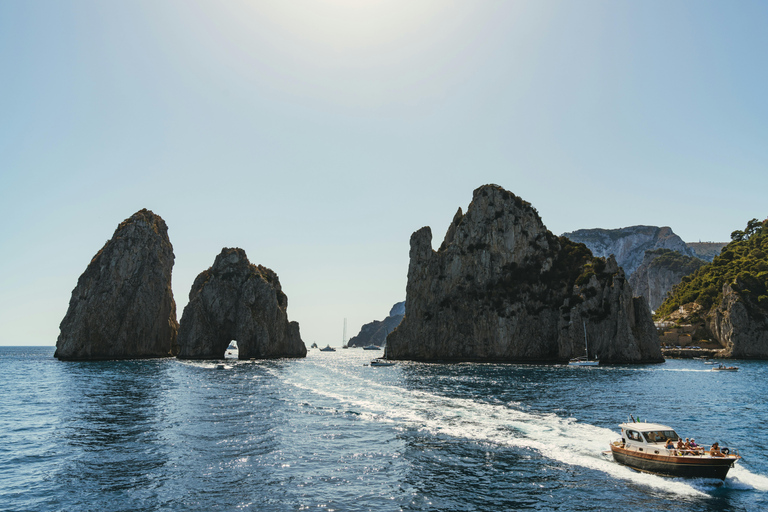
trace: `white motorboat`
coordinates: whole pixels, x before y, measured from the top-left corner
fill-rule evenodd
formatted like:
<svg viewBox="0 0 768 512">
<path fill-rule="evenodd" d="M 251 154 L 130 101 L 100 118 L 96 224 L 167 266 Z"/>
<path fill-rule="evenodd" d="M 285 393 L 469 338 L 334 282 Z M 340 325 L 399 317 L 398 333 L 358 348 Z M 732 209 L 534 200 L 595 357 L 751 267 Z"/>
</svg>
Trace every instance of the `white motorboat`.
<svg viewBox="0 0 768 512">
<path fill-rule="evenodd" d="M 681 449 L 675 444 L 681 439 L 672 428 L 661 424 L 642 422 L 628 422 L 618 425 L 621 429 L 621 439 L 611 443 L 610 448 L 615 461 L 641 471 L 673 477 L 714 478 L 724 480 L 729 470 L 741 456 L 737 453 L 733 453 L 727 448 L 719 448 L 718 443 L 714 443 L 709 449 L 699 446 Z"/>
<path fill-rule="evenodd" d="M 730 366 L 725 366 L 722 364 L 717 365 L 719 366 L 715 366 L 710 370 L 715 371 L 738 371 L 740 367 Z"/>
<path fill-rule="evenodd" d="M 387 361 L 382 359 L 374 359 L 370 362 L 370 366 L 384 367 L 385 366 L 394 366 L 395 362 L 391 361 Z"/>
</svg>

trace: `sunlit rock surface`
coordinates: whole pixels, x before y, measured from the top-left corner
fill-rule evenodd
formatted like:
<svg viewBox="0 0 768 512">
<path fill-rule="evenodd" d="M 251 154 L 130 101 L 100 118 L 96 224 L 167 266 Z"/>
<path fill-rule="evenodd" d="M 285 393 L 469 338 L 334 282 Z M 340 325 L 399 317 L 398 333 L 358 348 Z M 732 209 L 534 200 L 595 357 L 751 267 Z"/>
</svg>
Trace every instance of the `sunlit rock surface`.
<svg viewBox="0 0 768 512">
<path fill-rule="evenodd" d="M 91 360 L 166 357 L 174 355 L 178 324 L 176 320 L 176 308 L 171 287 L 171 274 L 175 259 L 164 219 L 144 208 L 120 224 L 111 238 L 93 258 L 73 290 L 67 313 L 61 323 L 54 357 L 67 360 Z"/>
<path fill-rule="evenodd" d="M 216 258 L 212 267 L 198 275 L 193 284 L 189 296 L 189 302 L 184 310 L 180 324 L 178 342 L 180 349 L 178 357 L 186 359 L 208 359 L 223 358 L 230 341 L 237 340 L 239 359 L 293 357 L 306 357 L 307 350 L 300 336 L 298 322 L 288 322 L 287 311 L 287 298 L 281 288 L 277 274 L 268 268 L 250 263 L 244 251 L 238 248 L 224 248 Z"/>
<path fill-rule="evenodd" d="M 623 271 L 613 258 L 594 258 L 586 247 L 548 232 L 533 206 L 495 184 L 477 188 L 465 215 L 459 208 L 439 249 L 433 251 L 431 229 L 425 226 L 411 236 L 405 317 L 397 328 L 387 337 L 387 358 L 429 361 L 479 361 L 562 362 L 585 353 L 585 329 L 591 356 L 597 356 L 602 363 L 663 362 L 657 335 L 645 299 L 633 297 Z"/>
</svg>

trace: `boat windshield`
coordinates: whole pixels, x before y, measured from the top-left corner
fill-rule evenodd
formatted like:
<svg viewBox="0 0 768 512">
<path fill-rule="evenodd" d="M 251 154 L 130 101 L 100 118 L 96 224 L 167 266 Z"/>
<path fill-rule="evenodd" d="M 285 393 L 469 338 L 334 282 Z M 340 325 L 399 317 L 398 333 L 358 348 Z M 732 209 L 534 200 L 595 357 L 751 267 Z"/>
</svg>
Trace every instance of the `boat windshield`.
<svg viewBox="0 0 768 512">
<path fill-rule="evenodd" d="M 655 431 L 643 432 L 647 442 L 650 443 L 659 443 L 666 442 L 668 438 L 676 442 L 679 438 L 675 431 L 671 430 L 664 430 L 662 431 Z"/>
</svg>

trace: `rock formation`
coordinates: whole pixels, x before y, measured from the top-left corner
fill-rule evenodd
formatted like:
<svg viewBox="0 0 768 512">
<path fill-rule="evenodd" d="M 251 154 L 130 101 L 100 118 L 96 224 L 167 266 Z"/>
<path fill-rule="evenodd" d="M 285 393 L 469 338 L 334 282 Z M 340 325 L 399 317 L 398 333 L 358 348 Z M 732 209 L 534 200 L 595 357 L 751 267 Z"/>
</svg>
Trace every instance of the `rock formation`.
<svg viewBox="0 0 768 512">
<path fill-rule="evenodd" d="M 244 251 L 238 248 L 224 248 L 216 258 L 213 266 L 198 275 L 193 284 L 181 320 L 178 339 L 180 349 L 178 357 L 185 359 L 210 359 L 223 358 L 231 340 L 237 340 L 239 359 L 294 357 L 306 357 L 307 350 L 300 336 L 298 323 L 287 321 L 287 298 L 281 288 L 277 274 L 268 268 L 250 263 Z"/>
<path fill-rule="evenodd" d="M 657 309 L 674 286 L 681 282 L 683 277 L 692 273 L 706 263 L 702 259 L 686 256 L 678 252 L 667 249 L 658 249 L 646 252 L 641 264 L 628 280 L 635 294 L 644 297 L 652 310 Z"/>
<path fill-rule="evenodd" d="M 662 249 L 670 249 L 690 257 L 696 257 L 694 250 L 689 248 L 687 244 L 668 227 L 644 226 L 634 226 L 618 229 L 582 229 L 561 235 L 577 243 L 584 243 L 596 257 L 607 257 L 613 253 L 617 262 L 624 270 L 627 276 L 631 276 L 641 263 L 647 250 Z"/>
<path fill-rule="evenodd" d="M 358 335 L 351 338 L 348 343 L 348 347 L 362 347 L 371 345 L 375 345 L 380 347 L 385 344 L 387 335 L 399 325 L 403 318 L 405 313 L 405 301 L 395 304 L 391 309 L 388 317 L 381 321 L 374 320 L 374 321 L 363 325 Z"/>
<path fill-rule="evenodd" d="M 143 209 L 121 223 L 115 231 L 112 237 L 94 257 L 79 279 L 71 297 L 68 310 L 60 325 L 60 334 L 57 341 L 55 357 L 64 360 L 94 360 L 163 357 L 173 356 L 178 327 L 175 303 L 171 287 L 171 276 L 174 259 L 173 249 L 168 237 L 166 223 L 151 211 Z"/>
<path fill-rule="evenodd" d="M 623 272 L 612 258 L 594 258 L 585 246 L 554 235 L 546 229 L 535 209 L 513 194 L 493 184 L 477 188 L 465 215 L 458 210 L 438 251 L 432 250 L 432 234 L 429 226 L 419 230 L 411 236 L 405 317 L 399 326 L 387 337 L 387 358 L 432 361 L 521 361 L 561 362 L 584 354 L 586 328 L 591 357 L 596 355 L 604 363 L 663 362 L 658 339 L 647 304 L 642 298 L 634 298 Z"/>
<path fill-rule="evenodd" d="M 768 359 L 768 220 L 751 219 L 744 230 L 736 230 L 731 235 L 732 240 L 713 260 L 682 280 L 671 292 L 657 310 L 658 319 L 678 325 L 690 324 L 695 329 L 691 340 L 700 345 L 716 343 L 723 347 L 718 357 Z"/>
<path fill-rule="evenodd" d="M 731 285 L 725 284 L 723 288 L 722 300 L 708 317 L 709 328 L 721 345 L 725 347 L 717 356 L 743 359 L 768 359 L 768 316 L 746 300 L 742 295 L 734 291 Z"/>
<path fill-rule="evenodd" d="M 690 242 L 685 244 L 694 252 L 695 256 L 710 263 L 718 255 L 727 244 L 726 242 Z"/>
</svg>

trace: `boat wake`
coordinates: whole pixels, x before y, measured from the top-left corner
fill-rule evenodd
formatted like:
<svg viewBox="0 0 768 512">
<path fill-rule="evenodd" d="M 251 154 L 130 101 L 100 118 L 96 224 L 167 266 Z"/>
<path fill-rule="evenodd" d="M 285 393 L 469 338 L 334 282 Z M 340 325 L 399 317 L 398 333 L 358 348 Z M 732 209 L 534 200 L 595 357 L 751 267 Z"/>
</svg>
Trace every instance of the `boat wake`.
<svg viewBox="0 0 768 512">
<path fill-rule="evenodd" d="M 380 383 L 349 373 L 329 377 L 326 371 L 327 380 L 306 382 L 299 372 L 291 376 L 281 373 L 280 378 L 288 384 L 335 401 L 345 410 L 353 410 L 364 420 L 392 423 L 405 429 L 417 429 L 438 437 L 446 437 L 534 451 L 544 457 L 569 465 L 575 465 L 605 473 L 612 477 L 673 494 L 692 497 L 707 497 L 711 491 L 722 485 L 722 481 L 674 479 L 638 472 L 602 456 L 611 441 L 618 437 L 618 433 L 613 430 L 579 422 L 572 418 L 564 418 L 552 413 L 535 413 L 523 411 L 518 403 L 485 403 L 470 399 L 448 397 L 433 393 Z M 725 481 L 726 486 L 736 489 L 768 490 L 768 478 L 753 474 L 737 465 Z"/>
</svg>

